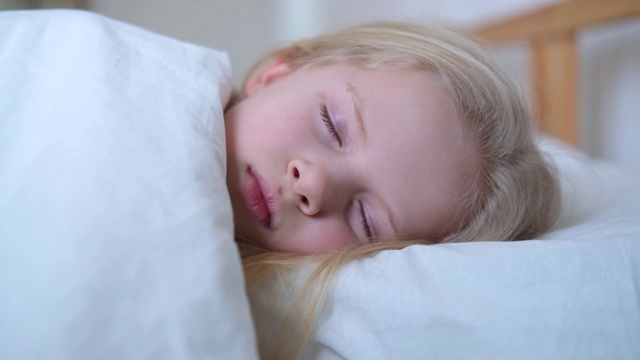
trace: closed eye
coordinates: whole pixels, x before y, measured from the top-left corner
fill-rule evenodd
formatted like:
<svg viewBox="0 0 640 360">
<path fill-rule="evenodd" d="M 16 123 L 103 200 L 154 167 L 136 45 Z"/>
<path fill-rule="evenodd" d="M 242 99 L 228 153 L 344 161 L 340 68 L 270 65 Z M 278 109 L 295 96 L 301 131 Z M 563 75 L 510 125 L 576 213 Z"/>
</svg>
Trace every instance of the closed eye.
<svg viewBox="0 0 640 360">
<path fill-rule="evenodd" d="M 342 147 L 342 141 L 330 116 L 326 105 L 321 103 L 320 108 L 320 112 L 322 120 L 333 139 L 337 142 L 340 147 Z"/>
<path fill-rule="evenodd" d="M 368 221 L 367 218 L 364 206 L 362 202 L 363 201 L 358 201 L 359 211 L 361 220 L 361 224 L 363 228 L 365 236 L 366 236 L 369 241 L 370 242 L 374 240 L 373 237 L 371 229 Z"/>
</svg>

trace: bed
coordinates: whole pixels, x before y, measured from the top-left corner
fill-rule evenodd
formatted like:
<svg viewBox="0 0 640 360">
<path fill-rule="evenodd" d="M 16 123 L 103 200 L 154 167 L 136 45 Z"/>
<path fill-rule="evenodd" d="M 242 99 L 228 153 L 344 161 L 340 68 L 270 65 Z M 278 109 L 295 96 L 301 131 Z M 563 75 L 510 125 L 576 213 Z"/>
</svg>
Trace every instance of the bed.
<svg viewBox="0 0 640 360">
<path fill-rule="evenodd" d="M 0 107 L 3 118 L 0 122 L 0 359 L 195 359 L 256 359 L 274 349 L 259 334 L 270 333 L 274 311 L 267 298 L 247 299 L 238 253 L 233 240 L 230 203 L 224 187 L 225 163 L 222 111 L 232 92 L 229 61 L 224 53 L 188 44 L 83 11 L 0 12 Z M 566 35 L 581 26 L 640 15 L 638 1 L 618 1 L 601 7 L 598 1 L 574 0 L 542 10 L 523 20 L 488 26 L 476 33 L 493 41 L 535 38 L 534 62 L 541 69 L 561 69 L 563 88 L 538 82 L 544 100 L 538 100 L 539 118 L 551 121 L 541 128 L 552 134 L 539 137 L 542 150 L 560 168 L 564 205 L 562 218 L 553 230 L 539 238 L 521 242 L 450 244 L 411 247 L 382 253 L 347 265 L 336 279 L 302 359 L 553 359 L 640 358 L 640 174 L 617 165 L 589 158 L 570 144 L 576 144 L 576 88 L 570 81 L 575 74 L 554 62 L 577 57 L 569 36 L 553 36 L 549 46 L 526 29 L 541 31 L 542 24 L 559 27 Z M 557 81 L 557 75 L 542 75 L 539 80 Z M 559 119 L 570 124 L 556 127 Z"/>
</svg>

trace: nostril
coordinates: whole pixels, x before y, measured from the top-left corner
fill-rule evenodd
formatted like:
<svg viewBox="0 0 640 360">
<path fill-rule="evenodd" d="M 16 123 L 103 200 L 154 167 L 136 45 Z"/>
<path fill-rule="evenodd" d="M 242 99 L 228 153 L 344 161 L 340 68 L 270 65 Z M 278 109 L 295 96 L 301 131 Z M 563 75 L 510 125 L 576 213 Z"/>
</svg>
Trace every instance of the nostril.
<svg viewBox="0 0 640 360">
<path fill-rule="evenodd" d="M 293 173 L 294 176 L 297 180 L 300 176 L 299 172 L 297 168 L 294 168 Z"/>
<path fill-rule="evenodd" d="M 308 206 L 309 205 L 309 201 L 308 200 L 305 196 L 301 196 L 301 200 L 305 206 Z"/>
</svg>

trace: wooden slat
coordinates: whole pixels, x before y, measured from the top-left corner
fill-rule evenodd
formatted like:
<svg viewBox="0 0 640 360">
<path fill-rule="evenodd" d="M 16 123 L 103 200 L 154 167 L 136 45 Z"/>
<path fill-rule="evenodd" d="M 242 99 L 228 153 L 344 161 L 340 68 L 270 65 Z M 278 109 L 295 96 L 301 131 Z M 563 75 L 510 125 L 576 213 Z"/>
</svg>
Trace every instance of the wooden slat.
<svg viewBox="0 0 640 360">
<path fill-rule="evenodd" d="M 475 34 L 484 39 L 495 42 L 502 41 L 531 40 L 542 37 L 554 36 L 558 34 L 565 34 L 589 26 L 640 15 L 640 0 L 573 0 L 551 5 L 533 12 L 495 23 L 476 29 Z"/>
<path fill-rule="evenodd" d="M 530 60 L 531 68 L 532 104 L 537 110 L 537 117 L 541 130 L 574 145 L 578 144 L 578 59 L 576 41 L 576 33 L 586 27 L 640 15 L 640 0 L 569 0 L 483 27 L 476 29 L 475 34 L 482 38 L 491 42 L 523 41 L 528 43 L 531 48 Z"/>
<path fill-rule="evenodd" d="M 567 33 L 562 36 L 558 35 L 553 38 L 533 43 L 531 51 L 531 70 L 532 102 L 537 112 L 540 130 L 575 146 L 578 146 L 578 115 L 577 110 L 578 106 L 578 59 L 575 33 Z"/>
</svg>

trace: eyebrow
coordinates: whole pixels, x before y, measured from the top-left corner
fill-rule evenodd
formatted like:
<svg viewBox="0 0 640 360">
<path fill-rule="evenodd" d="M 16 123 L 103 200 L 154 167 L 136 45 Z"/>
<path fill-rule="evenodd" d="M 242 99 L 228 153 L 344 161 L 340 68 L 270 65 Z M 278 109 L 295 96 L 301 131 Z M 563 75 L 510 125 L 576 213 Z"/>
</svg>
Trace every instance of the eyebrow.
<svg viewBox="0 0 640 360">
<path fill-rule="evenodd" d="M 361 106 L 361 99 L 358 92 L 356 87 L 352 83 L 346 82 L 347 90 L 351 95 L 353 107 L 357 123 L 358 123 L 362 138 L 366 140 L 366 129 L 362 115 Z"/>
<path fill-rule="evenodd" d="M 347 90 L 351 95 L 352 99 L 352 102 L 356 118 L 362 136 L 366 141 L 366 129 L 362 115 L 362 102 L 356 87 L 351 82 L 346 82 Z M 377 196 L 383 208 L 387 215 L 392 232 L 394 237 L 398 236 L 396 217 L 387 203 L 381 196 Z"/>
</svg>

